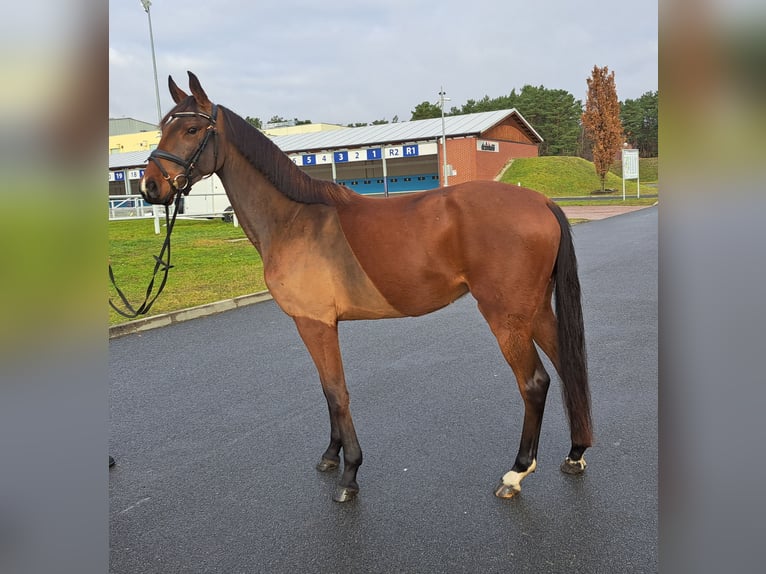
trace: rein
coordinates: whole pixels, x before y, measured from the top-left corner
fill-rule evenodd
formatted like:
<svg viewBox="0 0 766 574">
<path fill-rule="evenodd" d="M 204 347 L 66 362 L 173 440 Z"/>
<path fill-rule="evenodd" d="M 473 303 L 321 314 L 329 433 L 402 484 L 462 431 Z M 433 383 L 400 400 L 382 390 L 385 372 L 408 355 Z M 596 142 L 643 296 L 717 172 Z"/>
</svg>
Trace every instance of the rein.
<svg viewBox="0 0 766 574">
<path fill-rule="evenodd" d="M 190 188 L 191 173 L 211 137 L 216 135 L 216 127 L 217 106 L 213 105 L 211 116 L 201 112 L 178 112 L 171 115 L 171 119 L 178 117 L 198 116 L 207 119 L 210 123 L 202 140 L 190 159 L 186 160 L 163 150 L 155 149 L 150 153 L 149 160 L 154 162 L 166 180 L 176 192 L 175 202 L 172 219 L 166 206 L 165 218 L 166 222 L 166 236 L 159 255 L 154 257 L 155 264 L 152 276 L 146 291 L 144 302 L 136 310 L 129 302 L 121 289 L 117 286 L 111 264 L 109 264 L 109 278 L 127 311 L 121 309 L 109 298 L 109 305 L 119 314 L 128 318 L 134 318 L 147 313 L 164 288 L 167 281 L 169 270 L 173 267 L 170 263 L 170 238 L 183 197 L 189 194 Z M 158 159 L 164 159 L 175 163 L 184 168 L 184 172 L 171 178 Z M 152 297 L 155 280 L 162 269 L 163 275 L 161 282 L 156 292 Z M 217 139 L 214 139 L 214 165 L 217 165 L 218 147 Z M 163 259 L 167 252 L 167 258 Z M 142 191 L 142 196 L 146 197 Z"/>
<path fill-rule="evenodd" d="M 170 263 L 170 239 L 182 198 L 182 194 L 179 192 L 176 197 L 173 214 L 171 219 L 168 208 L 165 213 L 166 225 L 166 236 L 159 255 L 154 257 L 155 263 L 153 274 L 146 291 L 144 302 L 136 310 L 130 303 L 120 288 L 117 286 L 111 264 L 109 264 L 109 278 L 127 311 L 118 308 L 113 301 L 109 298 L 109 304 L 116 312 L 125 317 L 134 318 L 147 313 L 164 288 L 167 281 L 169 270 L 173 267 Z M 152 296 L 152 292 L 157 275 L 161 268 L 164 272 L 163 277 L 156 293 Z M 167 251 L 167 260 L 162 259 Z"/>
</svg>

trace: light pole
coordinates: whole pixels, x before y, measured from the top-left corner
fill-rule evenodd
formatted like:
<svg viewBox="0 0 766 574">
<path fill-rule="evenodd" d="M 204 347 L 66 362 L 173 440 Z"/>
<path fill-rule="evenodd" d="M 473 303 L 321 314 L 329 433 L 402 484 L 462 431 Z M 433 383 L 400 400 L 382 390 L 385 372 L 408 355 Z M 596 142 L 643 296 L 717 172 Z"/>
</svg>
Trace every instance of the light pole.
<svg viewBox="0 0 766 574">
<path fill-rule="evenodd" d="M 439 93 L 440 98 L 439 99 L 441 110 L 442 132 L 442 145 L 443 167 L 443 176 L 444 186 L 448 186 L 448 175 L 447 171 L 448 167 L 446 149 L 446 131 L 445 126 L 444 105 L 445 101 L 449 101 L 451 98 L 447 98 L 442 86 Z"/>
<path fill-rule="evenodd" d="M 156 100 L 158 119 L 158 125 L 161 123 L 162 119 L 157 73 L 152 27 L 150 10 L 151 2 L 150 0 L 140 0 L 148 16 L 149 27 L 151 48 L 154 77 Z"/>
</svg>

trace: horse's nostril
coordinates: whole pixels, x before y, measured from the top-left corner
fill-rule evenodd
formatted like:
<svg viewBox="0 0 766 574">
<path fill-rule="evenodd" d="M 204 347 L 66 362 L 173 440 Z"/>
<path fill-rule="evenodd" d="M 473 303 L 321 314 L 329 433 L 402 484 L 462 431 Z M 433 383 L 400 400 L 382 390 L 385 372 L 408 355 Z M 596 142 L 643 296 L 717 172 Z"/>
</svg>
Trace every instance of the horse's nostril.
<svg viewBox="0 0 766 574">
<path fill-rule="evenodd" d="M 148 200 L 156 200 L 158 197 L 158 189 L 156 184 L 154 180 L 150 178 L 145 178 L 141 180 L 140 189 L 142 195 Z"/>
</svg>

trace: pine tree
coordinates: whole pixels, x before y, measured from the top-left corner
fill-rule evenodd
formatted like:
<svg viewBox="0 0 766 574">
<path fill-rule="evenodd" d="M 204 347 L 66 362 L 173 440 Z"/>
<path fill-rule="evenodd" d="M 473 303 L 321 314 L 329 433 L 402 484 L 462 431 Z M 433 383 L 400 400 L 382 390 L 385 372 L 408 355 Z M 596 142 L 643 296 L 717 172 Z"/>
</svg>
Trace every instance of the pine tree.
<svg viewBox="0 0 766 574">
<path fill-rule="evenodd" d="M 657 157 L 658 153 L 658 91 L 650 91 L 645 93 L 639 98 L 634 100 L 630 99 L 625 100 L 621 106 L 621 118 L 627 141 L 639 149 L 640 157 Z"/>
<path fill-rule="evenodd" d="M 441 117 L 442 112 L 441 107 L 436 104 L 424 101 L 417 105 L 411 114 L 411 121 L 418 120 L 436 118 Z"/>
<path fill-rule="evenodd" d="M 591 77 L 587 79 L 588 91 L 585 108 L 582 118 L 582 122 L 586 135 L 593 143 L 592 153 L 595 170 L 601 181 L 601 191 L 605 192 L 605 179 L 610 166 L 615 160 L 618 153 L 621 149 L 624 140 L 623 129 L 620 117 L 620 105 L 617 96 L 613 70 L 610 74 L 607 65 L 602 68 L 594 66 Z"/>
</svg>

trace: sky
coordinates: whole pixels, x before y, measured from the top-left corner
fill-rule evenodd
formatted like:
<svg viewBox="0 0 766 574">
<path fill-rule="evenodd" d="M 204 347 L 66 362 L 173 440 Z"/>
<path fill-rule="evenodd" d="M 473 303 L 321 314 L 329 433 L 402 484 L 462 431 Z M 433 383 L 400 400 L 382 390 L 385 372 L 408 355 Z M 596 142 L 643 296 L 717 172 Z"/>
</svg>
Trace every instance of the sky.
<svg viewBox="0 0 766 574">
<path fill-rule="evenodd" d="M 381 120 L 408 121 L 415 106 L 424 101 L 437 103 L 441 87 L 447 94 L 446 109 L 462 106 L 467 100 L 506 95 L 527 85 L 566 90 L 579 100 L 586 101 L 587 79 L 595 65 L 614 71 L 619 100 L 633 99 L 658 88 L 658 34 L 657 1 L 639 1 L 624 5 L 602 0 L 552 0 L 519 3 L 511 0 L 437 1 L 401 0 L 357 0 L 350 2 L 216 0 L 198 3 L 187 0 L 154 0 L 150 7 L 162 115 L 172 107 L 166 81 L 169 75 L 188 92 L 187 70 L 196 74 L 210 99 L 243 116 L 258 117 L 265 123 L 274 116 L 340 124 Z M 109 117 L 128 117 L 154 123 L 158 120 L 148 17 L 140 0 L 109 0 Z"/>
</svg>

